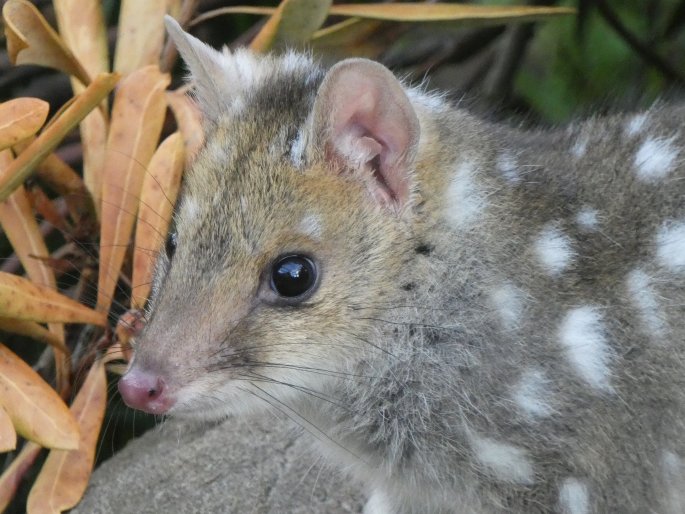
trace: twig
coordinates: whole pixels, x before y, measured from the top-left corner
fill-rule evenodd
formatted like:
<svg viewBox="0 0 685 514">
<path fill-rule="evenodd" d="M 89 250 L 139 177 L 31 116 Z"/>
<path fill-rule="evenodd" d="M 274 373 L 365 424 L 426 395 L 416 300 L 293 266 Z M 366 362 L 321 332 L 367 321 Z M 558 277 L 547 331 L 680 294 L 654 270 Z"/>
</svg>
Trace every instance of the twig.
<svg viewBox="0 0 685 514">
<path fill-rule="evenodd" d="M 685 84 L 685 78 L 664 59 L 647 46 L 628 30 L 609 6 L 605 0 L 595 0 L 599 12 L 604 19 L 609 25 L 636 53 L 640 55 L 645 62 L 659 71 L 667 80 L 681 84 Z"/>
</svg>

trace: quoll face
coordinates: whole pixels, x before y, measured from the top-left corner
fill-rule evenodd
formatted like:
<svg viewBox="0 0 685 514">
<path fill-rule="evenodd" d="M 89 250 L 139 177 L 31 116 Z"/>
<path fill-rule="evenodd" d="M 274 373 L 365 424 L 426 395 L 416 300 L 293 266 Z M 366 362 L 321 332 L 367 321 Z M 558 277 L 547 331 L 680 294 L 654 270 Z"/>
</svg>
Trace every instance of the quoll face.
<svg viewBox="0 0 685 514">
<path fill-rule="evenodd" d="M 293 384 L 292 391 L 320 382 L 321 373 L 335 372 L 365 337 L 365 323 L 356 308 L 376 302 L 396 263 L 385 258 L 389 246 L 402 246 L 402 222 L 390 227 L 363 189 L 345 177 L 332 175 L 316 164 L 305 170 L 294 168 L 288 151 L 293 142 L 281 141 L 281 162 L 273 162 L 270 148 L 243 147 L 247 138 L 212 138 L 189 174 L 172 233 L 158 267 L 148 325 L 137 346 L 135 363 L 126 380 L 141 382 L 139 399 L 132 402 L 144 410 L 213 417 L 261 403 L 253 395 L 264 396 L 278 382 Z M 264 391 L 249 389 L 251 381 Z"/>
</svg>

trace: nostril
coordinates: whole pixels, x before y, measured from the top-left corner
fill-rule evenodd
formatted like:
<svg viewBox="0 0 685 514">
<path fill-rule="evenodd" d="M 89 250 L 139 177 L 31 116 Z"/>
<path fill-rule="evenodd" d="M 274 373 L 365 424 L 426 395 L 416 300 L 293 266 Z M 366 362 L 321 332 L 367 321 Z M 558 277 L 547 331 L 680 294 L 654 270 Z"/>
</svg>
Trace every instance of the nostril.
<svg viewBox="0 0 685 514">
<path fill-rule="evenodd" d="M 158 376 L 155 386 L 150 388 L 147 393 L 149 399 L 154 399 L 159 397 L 162 393 L 164 389 L 164 382 L 162 378 Z"/>
<path fill-rule="evenodd" d="M 168 392 L 164 379 L 160 376 L 142 369 L 139 369 L 134 366 L 119 381 L 118 388 L 123 399 L 127 405 L 133 408 L 156 414 L 164 413 L 173 405 L 174 400 Z"/>
</svg>

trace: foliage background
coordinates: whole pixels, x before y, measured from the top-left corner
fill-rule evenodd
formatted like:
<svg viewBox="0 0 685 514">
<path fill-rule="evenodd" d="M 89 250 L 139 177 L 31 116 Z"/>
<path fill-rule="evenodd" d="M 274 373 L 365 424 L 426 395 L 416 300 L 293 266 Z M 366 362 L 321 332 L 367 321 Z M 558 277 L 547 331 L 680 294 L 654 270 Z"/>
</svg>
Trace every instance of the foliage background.
<svg viewBox="0 0 685 514">
<path fill-rule="evenodd" d="M 412 81 L 425 81 L 427 87 L 447 90 L 455 100 L 490 118 L 526 125 L 555 125 L 590 114 L 645 107 L 659 98 L 682 99 L 685 81 L 685 0 L 594 0 L 540 1 L 481 0 L 472 3 L 487 5 L 557 5 L 577 8 L 578 16 L 557 18 L 534 24 L 479 27 L 459 27 L 447 22 L 427 24 L 381 23 L 363 47 L 366 51 Z M 50 104 L 50 117 L 73 96 L 68 76 L 50 69 L 34 66 L 11 66 L 3 39 L 0 48 L 0 102 L 22 96 L 42 98 Z M 153 425 L 155 420 L 124 408 L 112 389 L 96 459 L 103 460 L 129 439 Z M 196 36 L 216 47 L 226 44 L 239 45 L 248 43 L 264 24 L 264 18 L 254 15 L 236 14 L 217 16 L 200 23 L 191 29 Z M 0 339 L 27 361 L 40 367 L 44 346 L 33 341 L 0 331 Z M 65 139 L 56 153 L 77 171 L 82 167 L 82 148 L 77 131 Z M 108 33 L 109 55 L 114 55 L 120 0 L 102 0 Z M 19 274 L 22 270 L 5 235 L 0 233 L 0 270 Z M 275 6 L 274 2 L 235 2 L 223 0 L 195 0 L 191 2 L 197 14 L 232 5 Z M 65 242 L 60 232 L 43 223 L 48 249 L 60 248 Z M 173 87 L 181 83 L 181 65 L 174 60 L 174 54 L 165 52 L 162 61 L 173 73 Z M 50 24 L 56 26 L 52 2 L 48 0 L 33 0 Z M 10 512 L 21 512 L 31 480 L 27 480 Z M 59 289 L 69 291 L 78 281 L 68 272 L 59 279 Z M 8 466 L 15 453 L 0 454 L 0 472 Z M 124 309 L 114 307 L 109 318 L 113 325 Z M 167 120 L 163 133 L 168 135 L 173 129 L 173 122 Z M 120 290 L 118 301 L 128 305 L 125 291 Z M 72 336 L 89 339 L 83 331 Z M 93 304 L 96 298 L 92 291 L 89 298 Z"/>
</svg>

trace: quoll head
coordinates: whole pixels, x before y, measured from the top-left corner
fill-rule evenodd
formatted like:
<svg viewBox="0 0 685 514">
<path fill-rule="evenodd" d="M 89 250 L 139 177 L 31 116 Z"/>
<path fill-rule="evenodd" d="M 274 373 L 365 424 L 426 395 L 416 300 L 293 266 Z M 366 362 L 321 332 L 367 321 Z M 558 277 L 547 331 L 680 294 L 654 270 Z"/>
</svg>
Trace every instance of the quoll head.
<svg viewBox="0 0 685 514">
<path fill-rule="evenodd" d="M 333 375 L 347 361 L 364 352 L 370 324 L 363 312 L 401 287 L 410 235 L 409 214 L 413 190 L 413 169 L 419 137 L 419 121 L 401 85 L 385 67 L 367 60 L 346 60 L 324 72 L 307 57 L 292 53 L 279 57 L 254 55 L 246 51 L 219 53 L 187 34 L 169 17 L 166 26 L 191 72 L 197 102 L 204 115 L 206 144 L 186 176 L 172 231 L 158 265 L 145 329 L 135 344 L 135 359 L 118 386 L 128 405 L 153 413 L 169 413 L 211 418 L 291 395 Z"/>
</svg>

